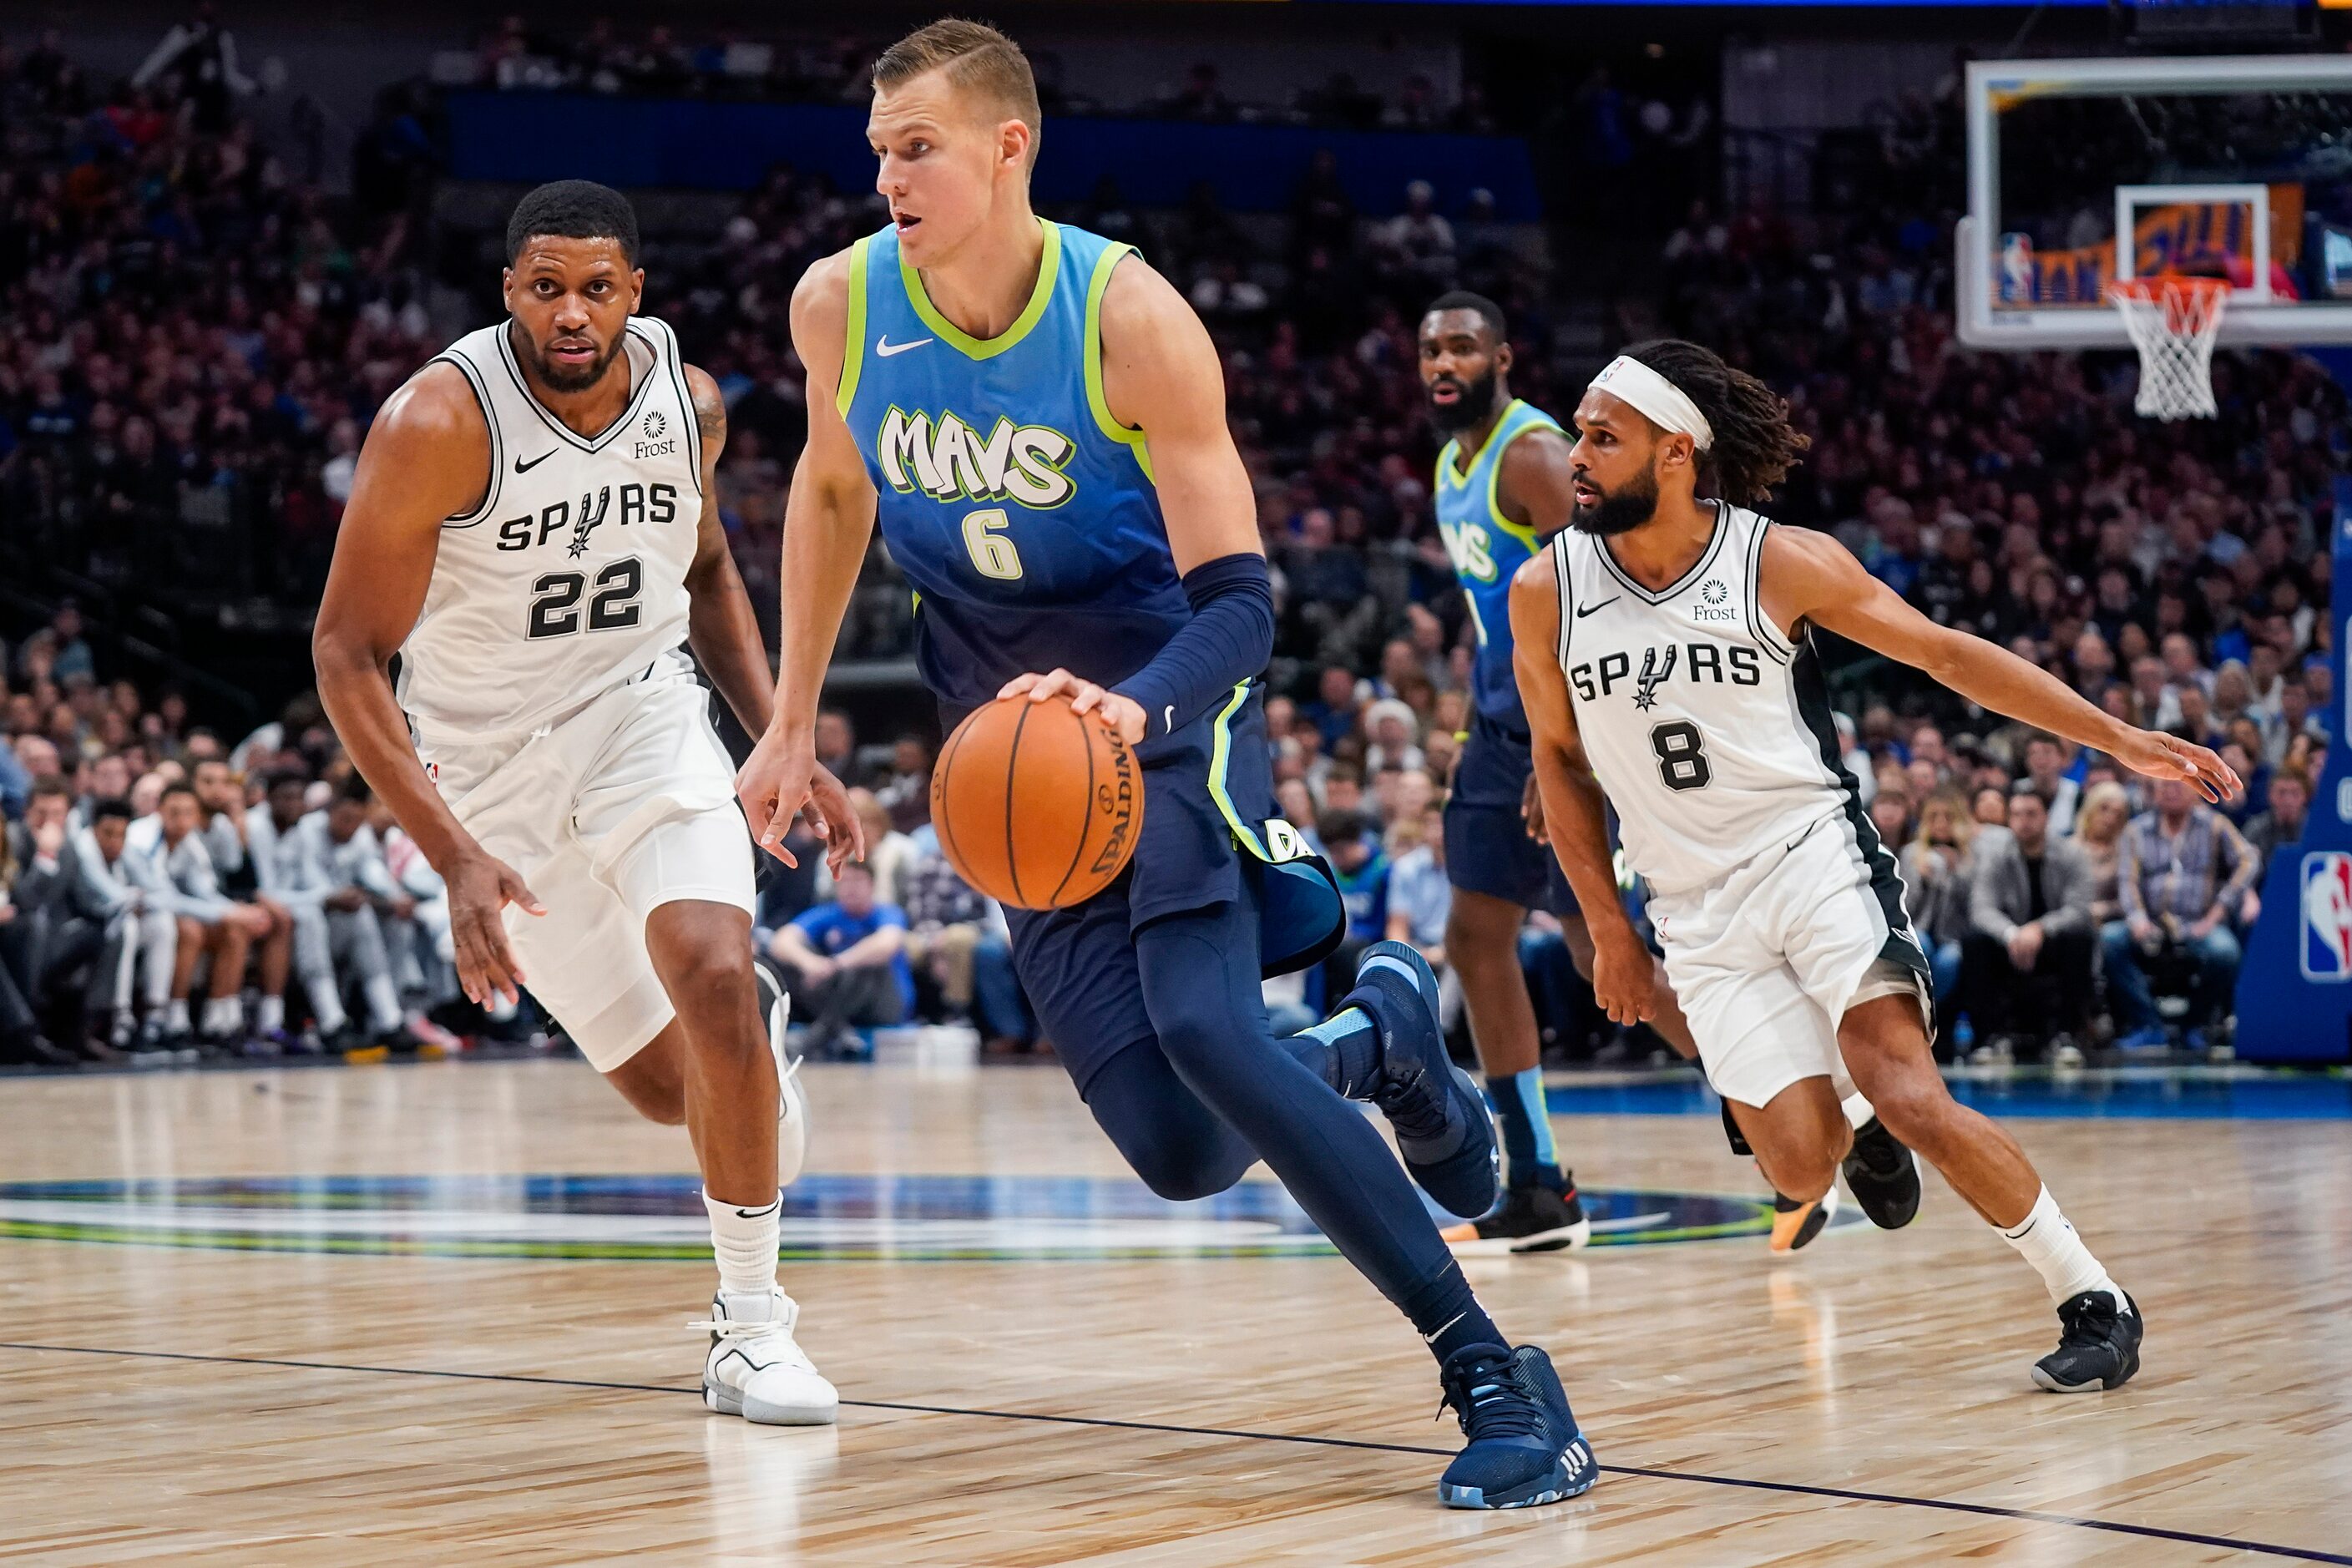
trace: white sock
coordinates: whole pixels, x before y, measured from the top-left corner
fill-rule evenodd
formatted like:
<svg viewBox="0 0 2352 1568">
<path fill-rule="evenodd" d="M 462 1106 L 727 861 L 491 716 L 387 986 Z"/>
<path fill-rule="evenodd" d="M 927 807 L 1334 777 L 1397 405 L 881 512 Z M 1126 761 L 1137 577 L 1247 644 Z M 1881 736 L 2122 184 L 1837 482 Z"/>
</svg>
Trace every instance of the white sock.
<svg viewBox="0 0 2352 1568">
<path fill-rule="evenodd" d="M 363 984 L 363 992 L 374 1026 L 379 1033 L 388 1033 L 401 1027 L 403 1016 L 396 990 L 390 977 L 379 975 L 369 979 Z"/>
<path fill-rule="evenodd" d="M 205 1032 L 215 1034 L 234 1033 L 242 1029 L 244 1018 L 242 997 L 233 995 L 207 999 L 204 1013 L 204 1027 Z"/>
<path fill-rule="evenodd" d="M 170 998 L 166 1005 L 166 1028 L 174 1033 L 187 1033 L 192 1027 L 189 1006 L 187 998 Z"/>
<path fill-rule="evenodd" d="M 1852 1129 L 1857 1131 L 1874 1119 L 1875 1112 L 1866 1097 L 1857 1090 L 1844 1096 L 1841 1102 L 1843 1111 Z"/>
<path fill-rule="evenodd" d="M 733 1311 L 733 1299 L 757 1300 L 761 1316 L 775 1285 L 779 1245 L 781 1194 L 757 1211 L 747 1211 L 734 1204 L 714 1199 L 705 1193 L 703 1198 L 709 1218 L 722 1297 L 730 1298 L 730 1312 Z"/>
<path fill-rule="evenodd" d="M 324 979 L 317 983 L 306 984 L 319 1032 L 322 1035 L 332 1035 L 344 1028 L 349 1021 L 339 990 L 331 979 Z"/>
<path fill-rule="evenodd" d="M 2061 1211 L 2044 1185 L 2032 1211 L 2018 1226 L 2000 1233 L 2041 1275 L 2054 1304 L 2061 1304 L 2080 1292 L 2105 1290 L 2121 1309 L 2125 1297 Z"/>
<path fill-rule="evenodd" d="M 285 1005 L 284 998 L 278 995 L 264 995 L 258 999 L 257 1008 L 257 1028 L 265 1034 L 281 1029 L 284 1024 Z"/>
</svg>

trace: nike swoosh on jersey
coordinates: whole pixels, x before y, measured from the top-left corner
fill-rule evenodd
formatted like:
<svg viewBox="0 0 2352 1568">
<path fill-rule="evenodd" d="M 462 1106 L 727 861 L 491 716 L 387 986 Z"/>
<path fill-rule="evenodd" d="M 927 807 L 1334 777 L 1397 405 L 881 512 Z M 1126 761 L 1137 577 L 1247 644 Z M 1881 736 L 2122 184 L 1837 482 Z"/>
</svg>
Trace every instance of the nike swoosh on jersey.
<svg viewBox="0 0 2352 1568">
<path fill-rule="evenodd" d="M 1576 612 L 1577 618 L 1582 618 L 1595 613 L 1610 605 L 1616 603 L 1622 596 L 1619 595 L 1592 606 L 1578 605 Z"/>
<path fill-rule="evenodd" d="M 887 358 L 930 343 L 936 340 L 930 337 L 892 345 L 887 340 L 887 333 L 877 340 L 876 350 L 877 357 Z"/>
<path fill-rule="evenodd" d="M 554 455 L 554 449 L 551 450 L 527 462 L 518 453 L 515 464 L 515 471 L 519 474 L 526 472 Z"/>
</svg>

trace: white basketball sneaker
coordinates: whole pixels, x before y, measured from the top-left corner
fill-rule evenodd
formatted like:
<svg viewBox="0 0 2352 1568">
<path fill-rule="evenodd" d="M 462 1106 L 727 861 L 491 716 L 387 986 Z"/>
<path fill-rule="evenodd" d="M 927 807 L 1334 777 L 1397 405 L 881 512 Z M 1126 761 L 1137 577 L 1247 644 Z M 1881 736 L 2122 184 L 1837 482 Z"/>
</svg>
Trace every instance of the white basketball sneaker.
<svg viewBox="0 0 2352 1568">
<path fill-rule="evenodd" d="M 788 1050 L 786 1039 L 791 1001 L 764 963 L 754 963 L 756 981 L 761 999 L 779 1079 L 778 1174 L 780 1188 L 790 1185 L 802 1172 L 806 1159 L 808 1109 L 806 1100 L 796 1079 L 803 1058 Z"/>
<path fill-rule="evenodd" d="M 712 1411 L 742 1416 L 755 1423 L 796 1426 L 831 1425 L 837 1419 L 838 1392 L 816 1369 L 793 1339 L 798 1303 L 780 1289 L 773 1289 L 762 1314 L 759 1297 L 714 1297 L 711 1320 L 693 1321 L 688 1327 L 709 1331 L 711 1342 L 703 1375 L 704 1403 Z"/>
</svg>

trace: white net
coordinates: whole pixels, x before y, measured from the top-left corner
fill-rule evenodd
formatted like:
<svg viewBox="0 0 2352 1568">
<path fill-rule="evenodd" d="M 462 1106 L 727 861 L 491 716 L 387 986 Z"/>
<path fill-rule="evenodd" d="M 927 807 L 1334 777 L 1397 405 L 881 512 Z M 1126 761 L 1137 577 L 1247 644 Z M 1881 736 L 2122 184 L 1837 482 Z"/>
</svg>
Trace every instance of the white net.
<svg viewBox="0 0 2352 1568">
<path fill-rule="evenodd" d="M 2139 357 L 2141 372 L 2135 406 L 2139 415 L 2167 421 L 2193 417 L 2214 417 L 2218 412 L 2210 379 L 2211 356 L 2231 289 L 2227 283 L 2217 279 L 2168 276 L 2124 280 L 2109 285 L 2108 299 L 2120 313 Z"/>
</svg>

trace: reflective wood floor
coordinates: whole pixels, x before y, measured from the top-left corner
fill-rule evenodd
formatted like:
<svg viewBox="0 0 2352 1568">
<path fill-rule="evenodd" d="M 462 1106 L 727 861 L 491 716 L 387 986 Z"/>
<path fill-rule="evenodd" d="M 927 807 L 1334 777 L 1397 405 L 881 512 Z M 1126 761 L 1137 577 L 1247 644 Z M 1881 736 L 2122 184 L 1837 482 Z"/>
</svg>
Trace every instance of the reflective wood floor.
<svg viewBox="0 0 2352 1568">
<path fill-rule="evenodd" d="M 1473 1261 L 1473 1279 L 1504 1326 L 1550 1348 L 1608 1475 L 1577 1503 L 1499 1516 L 1442 1510 L 1433 1483 L 1454 1441 L 1427 1356 L 1405 1325 L 1266 1188 L 1180 1210 L 1141 1199 L 1055 1069 L 809 1068 L 818 1135 L 787 1238 L 804 1342 L 845 1397 L 837 1429 L 772 1430 L 704 1414 L 695 1392 L 709 1281 L 683 1133 L 637 1123 L 584 1065 L 546 1062 L 0 1080 L 0 1559 L 58 1564 L 742 1563 L 988 1564 L 2161 1563 L 2266 1560 L 2352 1562 L 2352 1125 L 2341 1121 L 2027 1120 L 2015 1127 L 2076 1222 L 2150 1320 L 2145 1372 L 2121 1393 L 2065 1400 L 2032 1392 L 2025 1373 L 2056 1331 L 2039 1282 L 1932 1177 L 1922 1218 L 1905 1233 L 1838 1228 L 1794 1260 L 1768 1262 L 1760 1237 L 1662 1241 L 1753 1224 L 1758 1183 L 1707 1116 L 1560 1116 L 1561 1147 L 1611 1208 L 1610 1245 L 1579 1256 Z"/>
</svg>

